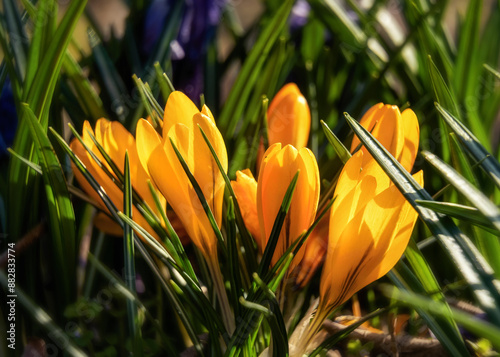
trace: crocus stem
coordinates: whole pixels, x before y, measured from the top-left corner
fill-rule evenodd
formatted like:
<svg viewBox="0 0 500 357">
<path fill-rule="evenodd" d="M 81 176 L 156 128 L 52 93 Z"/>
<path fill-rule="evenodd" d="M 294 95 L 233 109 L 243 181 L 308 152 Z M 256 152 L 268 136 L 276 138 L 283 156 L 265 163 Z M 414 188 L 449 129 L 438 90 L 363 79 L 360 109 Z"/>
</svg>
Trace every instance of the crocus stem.
<svg viewBox="0 0 500 357">
<path fill-rule="evenodd" d="M 230 307 L 227 295 L 224 285 L 222 274 L 220 268 L 215 258 L 207 260 L 209 270 L 212 277 L 215 290 L 216 294 L 218 298 L 221 310 L 223 322 L 226 329 L 229 335 L 232 335 L 235 329 L 235 325 L 234 320 Z"/>
<path fill-rule="evenodd" d="M 307 349 L 314 348 L 318 346 L 309 346 L 322 326 L 324 321 L 332 311 L 331 309 L 325 309 L 320 302 L 316 313 L 310 323 L 307 329 L 306 335 L 304 339 L 302 339 L 302 343 L 299 349 L 301 353 L 300 355 L 306 353 Z"/>
</svg>

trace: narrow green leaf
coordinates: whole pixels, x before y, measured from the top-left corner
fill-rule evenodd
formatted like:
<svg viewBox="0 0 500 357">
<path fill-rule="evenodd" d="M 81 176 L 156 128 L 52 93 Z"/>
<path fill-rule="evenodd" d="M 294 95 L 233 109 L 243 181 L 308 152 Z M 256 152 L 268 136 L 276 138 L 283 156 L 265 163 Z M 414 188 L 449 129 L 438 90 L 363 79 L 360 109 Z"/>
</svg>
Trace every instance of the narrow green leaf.
<svg viewBox="0 0 500 357">
<path fill-rule="evenodd" d="M 486 174 L 490 176 L 494 183 L 500 188 L 500 165 L 496 159 L 488 152 L 477 138 L 458 120 L 438 103 L 435 103 L 436 107 L 444 120 L 458 137 L 462 143 L 481 168 L 483 169 Z"/>
<path fill-rule="evenodd" d="M 42 175 L 43 174 L 42 167 L 39 165 L 25 158 L 18 154 L 10 148 L 7 148 L 7 151 L 11 154 L 16 158 L 20 160 L 33 170 L 38 174 Z"/>
<path fill-rule="evenodd" d="M 499 72 L 493 68 L 489 65 L 487 64 L 482 65 L 490 72 L 494 75 L 499 79 L 500 79 L 500 72 Z"/>
<path fill-rule="evenodd" d="M 415 308 L 419 315 L 420 315 L 427 325 L 451 356 L 467 356 L 468 352 L 460 335 L 457 331 L 458 328 L 453 319 L 446 317 L 437 317 L 423 309 L 416 307 Z M 391 280 L 401 289 L 421 294 L 430 294 L 434 300 L 439 301 L 436 297 L 438 295 L 443 295 L 440 289 L 436 291 L 427 292 L 421 282 L 404 262 L 400 260 L 392 270 L 388 274 Z"/>
<path fill-rule="evenodd" d="M 135 267 L 134 242 L 133 231 L 129 225 L 124 225 L 123 230 L 124 234 L 123 238 L 124 252 L 124 280 L 128 289 L 135 295 L 136 293 L 135 278 L 136 280 Z M 135 355 L 143 356 L 143 351 L 141 337 L 141 326 L 138 317 L 138 308 L 133 299 L 127 299 L 127 312 L 128 328 L 131 340 L 132 340 L 132 350 Z M 128 152 L 125 153 L 124 170 L 124 204 L 123 211 L 126 216 L 132 219 L 132 188 Z"/>
<path fill-rule="evenodd" d="M 53 272 L 60 277 L 61 284 L 58 285 L 64 302 L 68 303 L 71 300 L 74 290 L 72 277 L 75 272 L 76 263 L 75 220 L 73 209 L 70 198 L 63 171 L 51 144 L 42 127 L 27 104 L 22 105 L 21 117 L 28 125 L 33 139 L 42 170 L 50 220 L 51 236 L 51 247 L 54 254 L 54 258 L 57 262 L 57 266 L 65 268 Z"/>
<path fill-rule="evenodd" d="M 167 229 L 167 232 L 170 238 L 171 243 L 174 249 L 170 252 L 176 261 L 196 283 L 198 283 L 198 279 L 188 258 L 185 251 L 180 239 L 171 224 L 165 211 L 165 207 L 163 207 L 161 203 L 156 190 L 148 179 L 148 185 L 151 193 L 155 201 L 157 209 L 160 213 Z M 168 251 L 168 244 L 167 249 Z"/>
<path fill-rule="evenodd" d="M 498 337 L 500 334 L 500 328 L 490 323 L 464 312 L 452 308 L 451 311 L 446 305 L 412 293 L 402 291 L 398 289 L 390 287 L 386 287 L 384 290 L 385 295 L 413 307 L 417 307 L 421 309 L 426 310 L 430 313 L 445 317 L 451 318 L 471 332 L 490 341 L 496 349 L 500 348 L 500 341 Z"/>
<path fill-rule="evenodd" d="M 139 309 L 144 312 L 149 321 L 155 329 L 155 331 L 161 336 L 160 343 L 168 355 L 175 355 L 177 352 L 174 347 L 171 340 L 162 327 L 159 322 L 151 313 L 141 301 L 135 292 L 131 291 L 123 280 L 107 267 L 100 262 L 90 251 L 88 257 L 90 263 L 107 279 L 108 279 L 111 285 L 126 299 L 132 300 Z"/>
<path fill-rule="evenodd" d="M 272 48 L 279 37 L 281 32 L 285 25 L 293 4 L 292 0 L 286 0 L 264 29 L 258 39 L 253 46 L 232 88 L 221 113 L 219 120 L 219 126 L 226 135 L 227 139 L 233 136 L 237 124 L 243 113 L 252 90 L 258 80 L 260 70 L 264 64 Z"/>
<path fill-rule="evenodd" d="M 346 164 L 349 159 L 352 155 L 349 151 L 338 138 L 331 130 L 326 123 L 322 120 L 321 121 L 322 127 L 325 134 L 325 135 L 337 154 L 344 164 Z"/>
<path fill-rule="evenodd" d="M 451 184 L 451 185 L 474 205 L 491 223 L 496 229 L 500 231 L 500 211 L 494 203 L 492 202 L 481 192 L 473 186 L 453 169 L 432 153 L 425 151 L 420 154 Z"/>
<path fill-rule="evenodd" d="M 24 79 L 26 71 L 27 56 L 28 50 L 28 36 L 25 31 L 23 22 L 16 0 L 6 0 L 2 2 L 3 6 L 5 23 L 7 32 L 11 40 L 10 43 L 13 58 L 16 64 L 15 68 L 16 70 L 17 78 L 21 81 Z M 1 37 L 6 38 L 3 33 Z"/>
<path fill-rule="evenodd" d="M 190 314 L 182 304 L 174 289 L 171 284 L 170 279 L 167 280 L 163 275 L 161 271 L 152 258 L 140 240 L 135 240 L 136 246 L 139 252 L 143 257 L 150 268 L 161 285 L 166 294 L 170 304 L 177 314 L 185 327 L 190 339 L 194 346 L 196 351 L 200 356 L 204 356 L 203 347 L 189 317 Z"/>
<path fill-rule="evenodd" d="M 441 103 L 447 107 L 452 108 L 455 115 L 460 116 L 460 113 L 455 97 L 448 87 L 444 79 L 429 55 L 428 60 L 428 68 L 430 75 L 434 96 L 437 102 Z M 442 155 L 446 161 L 449 161 L 450 154 L 449 149 L 450 144 L 446 127 L 439 121 L 439 128 L 441 133 L 442 145 Z"/>
<path fill-rule="evenodd" d="M 420 200 L 416 200 L 416 203 L 424 207 L 431 209 L 436 212 L 448 215 L 453 217 L 470 223 L 481 227 L 498 236 L 500 236 L 500 231 L 496 230 L 495 226 L 492 226 L 491 221 L 486 218 L 477 208 L 454 203 Z"/>
<path fill-rule="evenodd" d="M 386 312 L 387 308 L 379 309 L 364 316 L 340 331 L 330 336 L 324 341 L 314 350 L 309 355 L 309 357 L 313 357 L 319 355 L 322 351 L 326 351 L 330 350 L 335 347 L 338 342 L 347 337 L 353 331 L 359 327 L 364 323 Z"/>
<path fill-rule="evenodd" d="M 169 96 L 175 89 L 172 83 L 168 77 L 164 72 L 161 66 L 157 61 L 154 65 L 156 76 L 156 80 L 160 87 L 160 90 L 162 94 L 162 97 L 165 103 L 167 102 Z"/>
<path fill-rule="evenodd" d="M 254 255 L 253 242 L 247 229 L 244 223 L 240 208 L 237 199 L 234 199 L 233 203 L 234 203 L 236 218 L 238 226 L 239 231 L 242 238 L 242 242 L 246 252 L 249 252 L 246 255 L 249 267 L 251 271 L 255 271 L 257 266 L 256 260 Z M 199 127 L 202 135 L 206 143 L 209 148 L 214 159 L 225 182 L 226 187 L 228 190 L 231 197 L 236 197 L 229 178 L 218 158 L 216 153 L 213 147 L 208 138 L 201 127 Z"/>
<path fill-rule="evenodd" d="M 68 355 L 75 357 L 83 357 L 87 356 L 71 339 L 64 331 L 64 330 L 54 323 L 54 322 L 47 312 L 33 302 L 29 296 L 24 291 L 17 286 L 15 290 L 16 299 L 26 311 L 28 316 L 29 316 L 41 326 L 52 340 L 57 341 L 64 341 L 65 351 Z M 9 285 L 6 274 L 3 269 L 0 269 L 0 284 L 4 287 L 3 291 L 7 291 Z"/>
<path fill-rule="evenodd" d="M 234 208 L 233 197 L 230 197 L 228 202 L 226 231 L 227 235 L 228 256 L 229 266 L 229 274 L 232 303 L 234 310 L 234 315 L 237 316 L 240 314 L 238 300 L 243 293 L 242 283 L 240 275 L 242 271 L 239 261 L 238 246 L 236 240 L 236 226 Z"/>
<path fill-rule="evenodd" d="M 88 118 L 93 123 L 100 118 L 108 118 L 109 116 L 105 110 L 101 99 L 88 79 L 84 74 L 81 67 L 69 52 L 66 52 L 63 64 L 63 69 L 76 94 L 78 101 L 89 117 Z"/>
<path fill-rule="evenodd" d="M 465 22 L 460 28 L 459 42 L 453 78 L 453 87 L 459 98 L 466 98 L 466 94 L 472 86 L 471 83 L 476 77 L 478 73 L 477 68 L 477 54 L 480 31 L 482 4 L 483 0 L 470 0 L 465 16 Z"/>
</svg>

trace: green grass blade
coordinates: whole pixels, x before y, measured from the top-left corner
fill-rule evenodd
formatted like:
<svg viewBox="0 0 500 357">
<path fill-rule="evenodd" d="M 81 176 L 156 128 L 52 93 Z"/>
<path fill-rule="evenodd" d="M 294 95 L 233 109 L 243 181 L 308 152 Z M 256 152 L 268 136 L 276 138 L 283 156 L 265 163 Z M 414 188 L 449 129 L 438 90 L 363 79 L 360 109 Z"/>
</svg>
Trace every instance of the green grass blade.
<svg viewBox="0 0 500 357">
<path fill-rule="evenodd" d="M 28 103 L 34 114 L 39 119 L 44 132 L 46 132 L 49 119 L 48 111 L 52 100 L 56 83 L 60 70 L 64 54 L 79 16 L 86 5 L 86 1 L 75 1 L 70 4 L 67 11 L 55 33 L 49 46 L 43 57 L 31 87 L 23 89 L 22 97 L 24 102 Z M 9 208 L 12 219 L 9 226 L 9 232 L 15 237 L 21 236 L 24 223 L 21 219 L 28 199 L 27 195 L 33 188 L 33 176 L 29 169 L 23 166 L 24 164 L 17 160 L 12 160 L 9 165 L 9 184 L 11 189 L 8 196 Z M 29 134 L 30 130 L 26 121 L 20 119 L 13 146 L 13 150 L 30 161 L 36 162 L 34 155 L 33 142 Z"/>
<path fill-rule="evenodd" d="M 25 292 L 17 286 L 15 290 L 16 299 L 26 311 L 28 316 L 32 317 L 33 320 L 41 326 L 52 340 L 60 342 L 64 340 L 65 352 L 69 355 L 75 357 L 86 357 L 87 355 L 73 342 L 69 336 L 67 336 L 63 329 L 56 325 L 52 319 L 41 307 L 37 306 Z M 0 285 L 4 286 L 4 291 L 7 291 L 8 285 L 8 280 L 4 271 L 0 269 Z"/>
<path fill-rule="evenodd" d="M 458 50 L 456 57 L 456 61 L 453 78 L 453 87 L 459 98 L 466 98 L 466 94 L 472 86 L 472 82 L 477 76 L 477 51 L 479 43 L 480 23 L 481 22 L 482 0 L 471 0 L 468 5 L 464 24 L 460 29 L 459 43 Z"/>
<path fill-rule="evenodd" d="M 460 112 L 454 95 L 448 87 L 444 79 L 430 56 L 428 58 L 428 68 L 430 75 L 434 96 L 436 98 L 436 102 L 442 103 L 444 105 L 449 108 L 453 108 L 454 115 L 460 116 Z M 442 143 L 442 155 L 446 161 L 449 161 L 450 154 L 449 149 L 450 145 L 447 131 L 445 126 L 439 121 L 439 128 L 441 133 Z"/>
<path fill-rule="evenodd" d="M 183 305 L 173 287 L 170 280 L 165 278 L 159 268 L 155 263 L 149 253 L 143 245 L 140 240 L 135 240 L 136 247 L 145 260 L 148 265 L 161 285 L 172 307 L 176 312 L 183 324 L 194 346 L 196 351 L 200 356 L 204 356 L 203 347 L 189 317 L 190 315 L 188 311 Z"/>
<path fill-rule="evenodd" d="M 71 84 L 76 94 L 76 97 L 84 110 L 88 116 L 88 118 L 93 125 L 98 118 L 108 118 L 109 116 L 104 108 L 102 101 L 95 89 L 83 72 L 81 67 L 69 52 L 67 52 L 63 64 L 64 73 L 68 76 L 68 80 Z"/>
<path fill-rule="evenodd" d="M 349 159 L 352 155 L 349 151 L 332 131 L 324 121 L 321 121 L 322 127 L 326 137 L 343 163 L 345 164 Z"/>
<path fill-rule="evenodd" d="M 500 328 L 488 322 L 483 321 L 475 316 L 469 314 L 452 308 L 450 312 L 448 307 L 443 304 L 426 298 L 419 295 L 406 292 L 388 286 L 384 291 L 385 295 L 400 301 L 407 305 L 420 308 L 426 310 L 430 313 L 440 316 L 452 318 L 468 330 L 476 335 L 489 340 L 497 349 L 500 348 L 500 341 L 497 336 L 500 336 Z"/>
<path fill-rule="evenodd" d="M 124 123 L 128 110 L 127 103 L 125 103 L 123 94 L 128 93 L 125 85 L 110 57 L 100 39 L 93 29 L 88 31 L 89 41 L 96 66 L 100 75 L 101 87 L 105 89 L 110 98 L 113 113 L 120 122 Z"/>
<path fill-rule="evenodd" d="M 457 331 L 458 328 L 453 319 L 446 317 L 437 317 L 423 309 L 415 307 L 416 310 L 436 337 L 451 356 L 466 356 L 469 354 L 462 339 Z M 396 286 L 403 290 L 423 294 L 431 295 L 434 301 L 439 301 L 435 295 L 442 295 L 441 291 L 427 292 L 421 282 L 404 262 L 399 261 L 393 269 L 387 274 Z M 453 323 L 446 323 L 451 320 Z"/>
<path fill-rule="evenodd" d="M 25 101 L 29 103 L 33 108 L 34 114 L 44 114 L 48 112 L 62 64 L 66 50 L 71 39 L 72 34 L 78 20 L 86 5 L 87 1 L 83 1 L 71 2 L 65 14 L 53 36 L 50 40 L 50 44 L 44 54 L 39 66 L 34 80 L 32 86 L 25 88 Z M 46 128 L 47 122 L 41 124 Z"/>
<path fill-rule="evenodd" d="M 167 102 L 169 96 L 175 89 L 173 85 L 168 77 L 164 72 L 161 66 L 157 61 L 154 65 L 156 76 L 156 80 L 160 87 L 160 92 L 161 90 L 162 97 L 165 103 Z"/>
<path fill-rule="evenodd" d="M 132 228 L 128 225 L 124 225 L 123 231 L 124 233 L 123 239 L 124 251 L 124 280 L 128 289 L 135 295 L 136 293 L 135 278 L 136 280 L 135 267 L 134 240 Z M 132 299 L 127 299 L 127 314 L 129 334 L 132 341 L 132 348 L 134 355 L 143 355 L 141 336 L 141 325 L 138 316 L 138 307 Z M 130 167 L 128 153 L 126 151 L 124 166 L 124 203 L 123 212 L 127 217 L 132 218 L 132 187 L 130 173 Z"/>
<path fill-rule="evenodd" d="M 500 211 L 495 204 L 488 199 L 484 194 L 473 186 L 453 169 L 432 153 L 424 151 L 422 155 L 450 184 L 476 207 L 491 223 L 497 230 L 500 230 Z"/>
<path fill-rule="evenodd" d="M 285 25 L 293 4 L 292 0 L 286 0 L 264 29 L 247 57 L 233 86 L 228 97 L 220 116 L 218 124 L 225 137 L 229 138 L 233 136 L 237 124 L 243 113 L 252 90 L 258 80 L 260 71 L 267 59 L 272 48 L 279 37 L 281 32 Z"/>
<path fill-rule="evenodd" d="M 454 262 L 456 266 L 469 284 L 480 304 L 494 322 L 500 324 L 500 295 L 496 286 L 497 282 L 494 277 L 492 269 L 467 236 L 459 230 L 450 218 L 420 206 L 414 201 L 419 200 L 432 200 L 431 196 L 422 188 L 418 184 L 406 170 L 388 153 L 386 149 L 372 137 L 370 133 L 346 113 L 346 119 L 353 130 L 370 153 L 381 166 L 408 201 L 415 209 L 431 231 L 439 240 Z"/>
<path fill-rule="evenodd" d="M 164 208 L 161 204 L 156 190 L 148 179 L 148 185 L 151 193 L 155 201 L 155 204 L 165 224 L 173 249 L 171 253 L 174 257 L 178 263 L 194 281 L 198 283 L 198 279 L 188 258 L 179 237 L 173 228 L 169 220 Z"/>
<path fill-rule="evenodd" d="M 41 125 L 29 107 L 25 104 L 22 108 L 21 117 L 28 125 L 35 144 L 35 149 L 39 158 L 44 180 L 50 220 L 51 236 L 51 249 L 54 253 L 54 257 L 58 267 L 64 267 L 64 269 L 55 269 L 54 273 L 60 277 L 58 287 L 62 290 L 59 292 L 64 302 L 68 303 L 74 294 L 73 277 L 76 266 L 76 249 L 75 218 L 72 204 L 70 198 L 63 171 L 55 154 L 52 146 L 46 134 Z"/>
<path fill-rule="evenodd" d="M 364 316 L 356 321 L 355 323 L 351 324 L 340 331 L 330 336 L 308 355 L 310 357 L 314 357 L 318 355 L 323 351 L 328 351 L 335 347 L 338 342 L 347 337 L 353 331 L 364 323 L 386 312 L 387 308 L 379 309 Z"/>
<path fill-rule="evenodd" d="M 441 116 L 454 132 L 471 155 L 475 159 L 486 174 L 490 176 L 494 183 L 500 188 L 500 165 L 496 159 L 488 152 L 477 138 L 458 120 L 440 104 L 436 103 L 436 107 Z"/>
<path fill-rule="evenodd" d="M 246 256 L 249 267 L 251 271 L 256 271 L 257 265 L 255 257 L 253 253 L 255 250 L 253 247 L 253 242 L 251 237 L 244 223 L 240 208 L 237 199 L 234 199 L 233 204 L 234 202 L 235 213 L 239 231 L 242 238 L 242 242 L 246 252 L 248 252 Z M 214 159 L 224 180 L 230 195 L 234 198 L 236 197 L 229 178 L 223 168 L 211 143 L 201 127 L 199 127 L 202 135 L 206 143 L 209 148 Z"/>
<path fill-rule="evenodd" d="M 13 58 L 16 64 L 15 68 L 19 82 L 25 78 L 28 49 L 28 44 L 26 40 L 28 36 L 24 28 L 22 17 L 19 11 L 17 2 L 13 0 L 2 1 L 7 33 L 9 34 Z"/>
<path fill-rule="evenodd" d="M 239 308 L 240 306 L 238 302 L 239 297 L 243 295 L 242 283 L 240 274 L 241 270 L 238 257 L 238 246 L 236 240 L 236 227 L 233 198 L 231 196 L 228 201 L 226 230 L 227 236 L 228 256 L 229 268 L 230 292 L 230 296 L 234 310 L 234 315 L 237 316 L 240 314 Z"/>
<path fill-rule="evenodd" d="M 53 35 L 48 33 L 50 26 L 49 22 L 56 20 L 52 16 L 52 12 L 50 8 L 55 6 L 55 2 L 51 0 L 43 0 L 38 2 L 38 6 L 35 10 L 34 24 L 34 29 L 29 48 L 25 79 L 24 80 L 24 84 L 25 88 L 30 88 L 32 84 L 41 61 L 43 57 L 42 54 L 45 50 L 44 45 L 44 37 Z"/>
<path fill-rule="evenodd" d="M 419 200 L 417 200 L 416 203 L 424 207 L 431 209 L 436 212 L 448 215 L 461 220 L 466 221 L 472 224 L 477 225 L 498 236 L 500 236 L 500 232 L 491 224 L 491 221 L 486 218 L 477 208 L 454 203 L 442 202 Z"/>
<path fill-rule="evenodd" d="M 89 261 L 110 283 L 125 299 L 132 300 L 137 307 L 142 311 L 144 311 L 145 315 L 156 331 L 161 337 L 160 342 L 167 355 L 174 355 L 178 352 L 176 352 L 171 340 L 157 320 L 140 300 L 136 293 L 131 291 L 123 280 L 107 267 L 100 262 L 91 252 L 88 256 Z"/>
<path fill-rule="evenodd" d="M 43 174 L 42 167 L 39 165 L 31 161 L 30 161 L 18 154 L 10 148 L 8 148 L 7 151 L 16 158 L 20 160 L 33 170 L 38 174 L 42 175 Z"/>
<path fill-rule="evenodd" d="M 500 72 L 494 69 L 494 68 L 487 64 L 482 65 L 490 72 L 499 79 L 500 79 Z"/>
</svg>

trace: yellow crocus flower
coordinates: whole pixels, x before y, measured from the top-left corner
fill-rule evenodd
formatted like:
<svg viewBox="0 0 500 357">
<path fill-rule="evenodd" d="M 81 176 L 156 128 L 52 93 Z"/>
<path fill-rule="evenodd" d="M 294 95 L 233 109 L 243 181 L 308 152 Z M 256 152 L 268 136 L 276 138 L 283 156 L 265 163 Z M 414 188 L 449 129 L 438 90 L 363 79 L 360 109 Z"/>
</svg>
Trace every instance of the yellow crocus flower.
<svg viewBox="0 0 500 357">
<path fill-rule="evenodd" d="M 320 299 L 318 309 L 308 329 L 305 337 L 293 337 L 298 343 L 297 353 L 302 353 L 313 347 L 310 345 L 324 320 L 330 313 L 362 288 L 383 276 L 397 263 L 407 246 L 418 215 L 380 166 L 364 147 L 350 158 L 340 174 L 334 194 L 335 201 L 331 209 L 328 248 L 320 283 Z M 413 111 L 407 109 L 401 114 L 398 107 L 389 105 L 377 104 L 368 111 L 360 122 L 364 127 L 370 131 L 403 166 L 406 170 L 411 171 L 418 150 L 419 132 L 418 121 Z M 421 170 L 412 177 L 423 186 L 423 174 Z M 359 144 L 359 140 L 354 139 L 350 149 L 355 150 Z"/>
<path fill-rule="evenodd" d="M 268 133 L 269 145 L 276 143 L 280 143 L 284 146 L 289 144 L 298 149 L 305 147 L 307 145 L 311 122 L 310 110 L 307 102 L 305 98 L 301 93 L 296 84 L 290 83 L 282 87 L 272 100 L 267 111 L 268 125 Z"/>
<path fill-rule="evenodd" d="M 180 92 L 173 92 L 168 98 L 163 121 L 163 138 L 159 138 L 154 130 L 147 121 L 142 121 L 140 131 L 138 125 L 138 146 L 142 146 L 144 151 L 139 154 L 141 161 L 146 164 L 153 181 L 180 219 L 194 244 L 200 249 L 207 260 L 217 256 L 217 240 L 215 234 L 196 193 L 178 159 L 170 140 L 175 144 L 201 188 L 209 206 L 219 227 L 221 226 L 224 188 L 224 180 L 201 133 L 200 128 L 204 131 L 215 150 L 224 170 L 227 170 L 228 161 L 226 148 L 222 137 L 214 122 L 213 117 L 207 107 L 200 112 L 188 97 Z M 152 141 L 157 145 L 153 149 Z"/>
<path fill-rule="evenodd" d="M 147 184 L 149 176 L 140 163 L 135 140 L 131 133 L 126 130 L 121 123 L 102 118 L 97 121 L 94 131 L 87 120 L 84 124 L 81 137 L 86 146 L 98 157 L 102 164 L 106 166 L 110 172 L 113 172 L 111 168 L 105 161 L 91 137 L 92 134 L 109 156 L 123 175 L 125 153 L 128 152 L 130 165 L 131 182 L 133 187 L 152 209 L 156 211 L 156 206 L 152 195 Z M 119 210 L 123 210 L 123 194 L 121 190 L 96 162 L 77 138 L 71 141 L 70 146 L 74 153 L 84 164 L 89 172 L 104 189 L 107 195 Z M 75 176 L 80 185 L 89 196 L 96 201 L 102 210 L 110 214 L 103 202 L 97 193 L 86 180 L 79 170 L 73 165 Z M 120 234 L 121 228 L 105 214 L 100 214 L 96 217 L 95 224 L 102 230 L 111 234 Z M 133 219 L 155 237 L 157 236 L 153 229 L 148 225 L 142 215 L 133 207 Z M 160 195 L 160 200 L 165 204 L 164 198 Z"/>
<path fill-rule="evenodd" d="M 332 207 L 328 248 L 320 284 L 320 309 L 329 312 L 343 303 L 360 289 L 383 276 L 395 265 L 405 250 L 418 215 L 374 159 L 364 164 L 364 152 L 359 150 L 345 165 L 340 175 L 334 195 L 336 199 Z M 423 185 L 423 174 L 422 170 L 413 176 L 419 184 Z"/>
<path fill-rule="evenodd" d="M 331 210 L 328 250 L 320 286 L 321 305 L 327 310 L 333 309 L 347 300 L 357 291 L 386 274 L 397 262 L 406 248 L 416 221 L 417 214 L 378 164 L 363 146 L 345 165 L 340 175 L 334 195 L 335 201 Z M 417 154 L 419 141 L 419 127 L 417 117 L 411 109 L 407 109 L 401 114 L 398 107 L 379 103 L 371 108 L 363 117 L 360 122 L 402 165 L 407 171 L 411 170 Z M 423 186 L 423 174 L 421 170 L 413 176 L 419 184 Z M 359 140 L 354 138 L 351 147 L 353 151 L 359 144 Z"/>
<path fill-rule="evenodd" d="M 315 219 L 319 197 L 320 186 L 318 166 L 313 153 L 307 148 L 297 149 L 289 144 L 282 148 L 281 142 L 271 146 L 266 152 L 260 168 L 257 189 L 257 208 L 260 230 L 260 246 L 262 253 L 268 241 L 274 222 L 278 213 L 287 189 L 295 174 L 300 172 L 287 216 L 283 225 L 272 261 L 274 265 L 296 239 L 309 228 Z M 300 262 L 305 250 L 300 248 L 290 267 L 290 272 Z"/>
<path fill-rule="evenodd" d="M 182 156 L 201 189 L 210 209 L 219 228 L 222 222 L 222 208 L 225 184 L 222 176 L 209 148 L 202 135 L 200 127 L 210 142 L 224 170 L 227 171 L 228 161 L 226 148 L 221 134 L 215 124 L 213 116 L 209 109 L 205 105 L 200 112 L 191 100 L 182 93 L 177 91 L 170 94 L 165 109 L 162 127 L 162 139 L 157 138 L 155 131 L 146 120 L 141 123 L 141 131 L 138 135 L 138 145 L 144 145 L 144 151 L 140 153 L 141 161 L 146 164 L 153 181 L 181 221 L 192 241 L 202 253 L 207 262 L 214 284 L 221 308 L 223 320 L 227 330 L 230 334 L 235 330 L 234 317 L 232 317 L 219 265 L 217 247 L 218 241 L 212 226 L 194 189 L 174 150 L 172 143 L 174 144 Z M 152 141 L 156 143 L 156 147 L 145 142 Z"/>
</svg>

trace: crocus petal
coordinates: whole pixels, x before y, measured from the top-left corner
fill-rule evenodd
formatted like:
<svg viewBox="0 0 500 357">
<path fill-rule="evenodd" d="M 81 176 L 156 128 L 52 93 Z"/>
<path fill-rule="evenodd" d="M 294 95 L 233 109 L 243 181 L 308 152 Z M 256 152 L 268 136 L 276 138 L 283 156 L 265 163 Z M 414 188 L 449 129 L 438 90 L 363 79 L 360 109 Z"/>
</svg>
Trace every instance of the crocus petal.
<svg viewBox="0 0 500 357">
<path fill-rule="evenodd" d="M 319 173 L 316 161 L 311 151 L 306 148 L 298 150 L 289 144 L 282 149 L 279 143 L 272 146 L 267 150 L 261 166 L 257 190 L 257 202 L 259 222 L 261 229 L 261 236 L 267 245 L 275 219 L 278 213 L 287 189 L 296 172 L 300 172 L 288 214 L 283 226 L 272 262 L 274 264 L 300 235 L 309 228 L 315 218 L 319 194 Z M 304 249 L 300 249 L 290 267 L 291 271 L 299 262 L 304 253 Z"/>
<path fill-rule="evenodd" d="M 305 246 L 304 256 L 302 258 L 297 270 L 296 284 L 301 287 L 306 286 L 318 268 L 324 260 L 327 251 L 329 232 L 330 212 L 327 212 L 315 228 L 307 239 Z"/>
<path fill-rule="evenodd" d="M 377 123 L 380 118 L 379 114 L 379 110 L 384 107 L 384 103 L 379 103 L 374 105 L 364 114 L 359 122 L 364 128 L 370 132 L 372 132 L 373 128 Z M 354 135 L 352 142 L 350 151 L 353 152 L 361 143 L 358 137 Z"/>
<path fill-rule="evenodd" d="M 152 152 L 157 146 L 161 144 L 161 138 L 151 124 L 147 121 L 143 119 L 140 119 L 137 124 L 136 129 L 136 144 L 138 157 L 141 164 L 145 171 L 149 175 L 147 164 L 150 156 Z"/>
<path fill-rule="evenodd" d="M 156 210 L 155 202 L 147 183 L 149 179 L 149 174 L 145 171 L 140 162 L 138 154 L 135 140 L 131 133 L 126 130 L 120 122 L 114 121 L 108 125 L 103 134 L 103 142 L 102 144 L 105 150 L 122 173 L 124 172 L 124 165 L 125 153 L 128 152 L 130 167 L 130 174 L 132 186 L 135 190 L 148 204 L 153 210 Z M 160 199 L 163 206 L 165 205 L 164 199 Z"/>
<path fill-rule="evenodd" d="M 257 182 L 248 168 L 244 170 L 236 172 L 236 180 L 231 182 L 231 184 L 237 199 L 245 225 L 248 230 L 257 242 L 260 251 L 263 251 L 262 243 L 260 235 L 260 230 L 257 209 Z"/>
<path fill-rule="evenodd" d="M 215 124 L 215 120 L 213 115 L 208 106 L 207 105 L 203 105 L 201 112 L 203 114 L 209 118 L 210 118 L 213 123 Z"/>
<path fill-rule="evenodd" d="M 220 227 L 222 220 L 222 207 L 225 183 L 213 156 L 207 144 L 204 139 L 200 129 L 204 132 L 215 152 L 225 172 L 227 171 L 228 165 L 227 150 L 222 136 L 212 120 L 207 116 L 201 113 L 196 113 L 193 118 L 193 128 L 194 132 L 193 139 L 193 147 L 195 148 L 196 156 L 194 163 L 194 174 L 212 210 L 216 222 Z"/>
<path fill-rule="evenodd" d="M 271 103 L 268 110 L 268 135 L 269 143 L 272 144 L 280 142 L 283 146 L 289 144 L 299 149 L 306 146 L 308 140 L 311 120 L 309 107 L 306 100 L 295 84 L 289 83 L 282 88 L 277 94 Z"/>
<path fill-rule="evenodd" d="M 93 221 L 94 225 L 100 230 L 105 233 L 109 235 L 118 236 L 123 236 L 123 230 L 117 222 L 116 222 L 104 212 L 98 212 Z"/>
<path fill-rule="evenodd" d="M 372 134 L 394 157 L 398 158 L 403 150 L 404 144 L 404 133 L 401 121 L 401 116 L 398 106 L 384 105 L 380 103 L 371 108 L 363 117 L 359 123 Z M 360 149 L 364 152 L 364 164 L 368 163 L 371 159 L 371 155 L 364 146 Z M 359 139 L 355 136 L 351 145 L 351 152 L 360 144 Z"/>
<path fill-rule="evenodd" d="M 410 109 L 406 109 L 401 115 L 402 124 L 404 133 L 404 147 L 398 160 L 407 171 L 410 172 L 412 168 L 418 151 L 419 145 L 419 136 L 420 138 L 419 125 L 418 120 L 414 112 Z"/>
<path fill-rule="evenodd" d="M 169 95 L 165 109 L 163 121 L 163 135 L 164 140 L 168 140 L 168 134 L 172 126 L 178 123 L 181 123 L 189 127 L 192 126 L 192 119 L 194 115 L 199 112 L 198 108 L 194 104 L 186 95 L 178 91 L 174 91 Z"/>
</svg>

